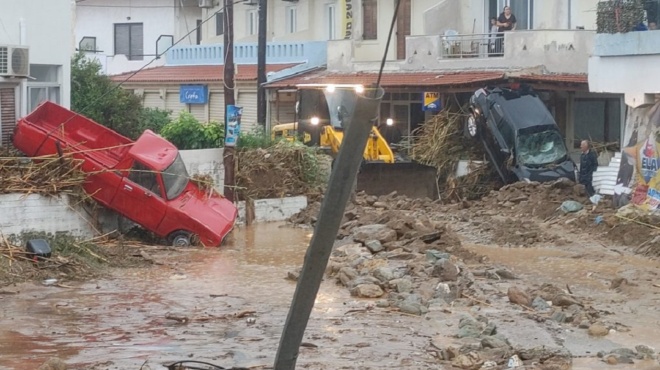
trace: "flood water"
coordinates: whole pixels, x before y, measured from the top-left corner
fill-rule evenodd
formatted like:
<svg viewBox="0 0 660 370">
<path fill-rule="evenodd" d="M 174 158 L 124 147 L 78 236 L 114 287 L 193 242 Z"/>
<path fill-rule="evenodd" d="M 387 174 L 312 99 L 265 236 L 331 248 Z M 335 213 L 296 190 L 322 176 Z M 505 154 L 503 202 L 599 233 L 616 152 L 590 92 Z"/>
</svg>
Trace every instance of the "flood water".
<svg viewBox="0 0 660 370">
<path fill-rule="evenodd" d="M 111 278 L 74 284 L 67 283 L 71 288 L 26 284 L 18 287 L 20 294 L 0 296 L 0 369 L 35 369 L 49 357 L 59 357 L 69 365 L 69 369 L 141 369 L 160 369 L 163 364 L 184 360 L 206 361 L 228 368 L 234 366 L 268 368 L 272 365 L 296 283 L 285 279 L 287 273 L 301 267 L 312 230 L 286 227 L 280 224 L 260 224 L 235 230 L 229 244 L 219 249 L 187 249 L 161 256 L 163 264 L 149 268 L 116 270 Z M 365 306 L 373 301 L 355 299 L 332 281 L 323 281 L 305 337 L 298 361 L 299 369 L 443 369 L 428 352 L 431 338 L 455 333 L 456 329 L 429 318 L 404 315 L 383 309 L 365 311 Z M 556 285 L 569 283 L 579 296 L 597 295 L 620 301 L 620 296 L 608 290 L 606 277 L 613 272 L 634 279 L 650 277 L 634 270 L 635 263 L 651 271 L 654 262 L 625 257 L 618 264 L 604 259 L 586 267 L 575 253 L 547 249 L 508 249 L 484 246 L 468 246 L 473 250 L 490 258 L 493 263 L 505 264 L 526 279 L 547 280 L 556 275 Z M 614 333 L 606 338 L 630 347 L 643 342 L 658 343 L 658 310 L 650 305 L 660 296 L 631 291 L 630 312 L 624 317 L 633 330 L 625 333 Z M 605 365 L 593 359 L 575 359 L 574 370 L 602 369 Z M 635 369 L 658 369 L 657 363 L 641 363 Z M 236 314 L 254 310 L 254 315 L 238 318 Z M 188 322 L 182 323 L 167 317 L 188 318 Z M 634 369 L 621 365 L 613 369 Z"/>
</svg>

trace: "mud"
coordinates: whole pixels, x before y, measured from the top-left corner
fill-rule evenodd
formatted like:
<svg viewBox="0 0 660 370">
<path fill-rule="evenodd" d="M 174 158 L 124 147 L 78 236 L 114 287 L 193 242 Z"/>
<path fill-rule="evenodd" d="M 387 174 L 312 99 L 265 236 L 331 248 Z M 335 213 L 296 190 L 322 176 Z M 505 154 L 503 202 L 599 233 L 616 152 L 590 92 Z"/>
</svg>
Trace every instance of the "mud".
<svg viewBox="0 0 660 370">
<path fill-rule="evenodd" d="M 480 369 L 503 369 L 514 355 L 530 369 L 660 369 L 658 358 L 660 283 L 658 260 L 635 254 L 634 249 L 607 237 L 607 222 L 597 225 L 586 221 L 606 210 L 586 208 L 582 214 L 563 214 L 540 207 L 543 200 L 560 203 L 568 197 L 585 202 L 572 187 L 549 187 L 534 184 L 543 197 L 528 189 L 505 190 L 484 201 L 451 205 L 392 196 L 378 197 L 358 196 L 348 210 L 298 358 L 298 369 Z M 111 278 L 71 284 L 71 288 L 25 284 L 15 287 L 14 294 L 0 294 L 0 369 L 36 368 L 50 357 L 60 357 L 72 369 L 137 369 L 145 364 L 154 370 L 169 362 L 188 359 L 211 362 L 224 367 L 239 366 L 258 369 L 271 367 L 294 289 L 296 273 L 300 266 L 313 229 L 276 224 L 263 224 L 236 230 L 229 245 L 220 249 L 150 250 L 153 267 L 116 270 Z M 310 209 L 295 217 L 298 222 L 315 222 L 319 204 L 311 204 Z M 512 223 L 524 231 L 519 235 L 509 235 L 514 229 Z M 526 193 L 529 204 L 514 200 Z"/>
</svg>

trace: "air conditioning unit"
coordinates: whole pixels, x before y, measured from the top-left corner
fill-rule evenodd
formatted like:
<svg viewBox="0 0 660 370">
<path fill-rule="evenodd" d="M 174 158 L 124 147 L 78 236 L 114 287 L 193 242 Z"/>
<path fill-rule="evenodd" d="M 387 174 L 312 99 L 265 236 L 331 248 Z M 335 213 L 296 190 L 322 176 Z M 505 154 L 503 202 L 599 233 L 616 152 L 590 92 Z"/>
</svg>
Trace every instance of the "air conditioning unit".
<svg viewBox="0 0 660 370">
<path fill-rule="evenodd" d="M 0 76 L 7 77 L 29 77 L 29 48 L 26 46 L 16 46 L 0 45 Z"/>
<path fill-rule="evenodd" d="M 214 0 L 198 0 L 198 6 L 201 8 L 213 8 L 214 4 Z"/>
</svg>

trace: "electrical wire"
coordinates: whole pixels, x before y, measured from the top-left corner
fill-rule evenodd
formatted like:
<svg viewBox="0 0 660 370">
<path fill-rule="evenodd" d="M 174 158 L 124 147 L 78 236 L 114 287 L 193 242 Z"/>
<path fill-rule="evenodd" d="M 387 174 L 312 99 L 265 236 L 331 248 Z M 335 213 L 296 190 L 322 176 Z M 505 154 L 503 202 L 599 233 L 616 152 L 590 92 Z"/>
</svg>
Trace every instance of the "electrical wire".
<svg viewBox="0 0 660 370">
<path fill-rule="evenodd" d="M 398 18 L 398 14 L 400 7 L 401 0 L 397 0 L 396 6 L 394 10 L 386 44 L 377 79 L 375 92 L 380 86 L 382 75 L 385 65 L 390 44 L 397 18 Z"/>
</svg>

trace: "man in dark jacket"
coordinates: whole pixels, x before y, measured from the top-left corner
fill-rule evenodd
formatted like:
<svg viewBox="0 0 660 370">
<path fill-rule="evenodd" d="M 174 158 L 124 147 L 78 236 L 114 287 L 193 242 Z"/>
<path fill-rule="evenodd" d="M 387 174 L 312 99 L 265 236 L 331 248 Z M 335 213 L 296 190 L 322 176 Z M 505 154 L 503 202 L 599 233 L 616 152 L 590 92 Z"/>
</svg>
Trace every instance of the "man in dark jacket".
<svg viewBox="0 0 660 370">
<path fill-rule="evenodd" d="M 590 197 L 594 195 L 595 191 L 592 184 L 593 178 L 593 174 L 596 170 L 598 166 L 597 156 L 594 150 L 590 148 L 590 144 L 587 140 L 583 140 L 580 147 L 582 152 L 580 160 L 579 182 L 584 185 L 589 196 Z"/>
</svg>

